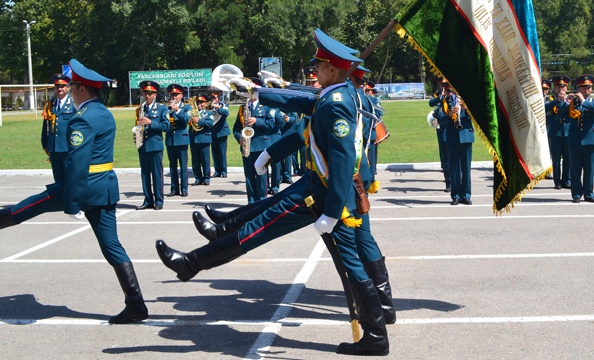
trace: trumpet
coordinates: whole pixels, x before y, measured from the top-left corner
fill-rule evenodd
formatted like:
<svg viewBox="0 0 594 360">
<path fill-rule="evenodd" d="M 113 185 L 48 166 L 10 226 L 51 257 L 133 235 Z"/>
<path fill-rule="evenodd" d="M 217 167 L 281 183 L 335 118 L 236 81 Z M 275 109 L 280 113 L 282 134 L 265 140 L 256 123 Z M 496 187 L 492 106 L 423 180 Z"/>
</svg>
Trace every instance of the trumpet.
<svg viewBox="0 0 594 360">
<path fill-rule="evenodd" d="M 177 102 L 173 99 L 169 102 L 168 109 L 170 112 L 173 111 L 173 107 L 174 105 L 178 105 L 179 107 L 179 103 Z"/>
<path fill-rule="evenodd" d="M 461 106 L 459 97 L 456 97 L 456 101 L 455 108 L 457 105 L 457 112 L 454 116 L 455 125 L 456 129 L 460 130 L 464 127 L 463 126 L 461 122 L 460 114 L 461 110 Z"/>
<path fill-rule="evenodd" d="M 142 147 L 144 138 L 144 125 L 139 125 L 139 120 L 144 117 L 145 117 L 144 112 L 144 107 L 142 103 L 136 110 L 136 125 L 132 129 L 134 142 L 137 149 L 141 147 Z"/>
<path fill-rule="evenodd" d="M 250 126 L 246 124 L 250 116 L 250 101 L 248 100 L 243 106 L 243 110 L 242 115 L 243 119 L 240 118 L 241 122 L 243 125 L 240 141 L 241 152 L 243 157 L 249 157 L 250 153 L 251 139 L 254 134 L 254 129 Z"/>
</svg>

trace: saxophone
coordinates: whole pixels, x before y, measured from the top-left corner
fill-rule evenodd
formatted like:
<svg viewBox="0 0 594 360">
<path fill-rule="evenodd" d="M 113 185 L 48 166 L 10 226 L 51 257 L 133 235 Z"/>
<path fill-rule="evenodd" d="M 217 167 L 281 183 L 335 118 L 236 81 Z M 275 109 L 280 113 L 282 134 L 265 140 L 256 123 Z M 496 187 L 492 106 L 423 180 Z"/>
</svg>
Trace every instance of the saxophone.
<svg viewBox="0 0 594 360">
<path fill-rule="evenodd" d="M 144 112 L 144 107 L 142 103 L 136 110 L 136 125 L 132 129 L 134 142 L 137 149 L 138 149 L 143 146 L 144 132 L 144 127 L 143 125 L 139 125 L 139 119 L 145 117 Z"/>
<path fill-rule="evenodd" d="M 189 124 L 195 132 L 200 132 L 203 128 L 204 127 L 197 125 L 199 124 L 194 123 L 193 118 L 198 118 L 200 121 L 201 117 L 200 111 L 198 108 L 195 98 L 191 98 L 190 100 L 189 98 L 189 105 L 190 103 L 192 109 L 191 112 L 191 118 L 189 122 Z"/>
<path fill-rule="evenodd" d="M 254 129 L 246 124 L 247 121 L 250 116 L 250 108 L 249 110 L 250 103 L 249 99 L 244 106 L 242 115 L 243 119 L 240 118 L 241 122 L 242 122 L 243 128 L 241 133 L 240 144 L 242 156 L 247 158 L 250 154 L 251 138 L 254 134 Z"/>
</svg>

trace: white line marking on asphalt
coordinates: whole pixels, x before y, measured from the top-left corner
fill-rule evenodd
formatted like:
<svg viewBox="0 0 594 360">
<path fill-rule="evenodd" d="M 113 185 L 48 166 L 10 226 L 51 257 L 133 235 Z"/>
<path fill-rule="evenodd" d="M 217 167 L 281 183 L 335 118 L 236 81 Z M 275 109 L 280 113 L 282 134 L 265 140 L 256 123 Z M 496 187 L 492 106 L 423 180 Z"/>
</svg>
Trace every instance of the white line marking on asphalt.
<svg viewBox="0 0 594 360">
<path fill-rule="evenodd" d="M 29 254 L 41 249 L 65 239 L 92 228 L 88 224 L 78 229 L 69 232 L 58 237 L 38 245 L 6 258 L 0 260 L 0 262 L 9 262 L 14 260 L 18 258 Z M 116 217 L 122 216 L 131 211 L 132 210 L 126 211 L 116 211 Z M 82 224 L 79 222 L 69 222 L 75 224 Z M 27 224 L 28 222 L 22 223 Z"/>
<path fill-rule="evenodd" d="M 275 330 L 274 334 L 263 332 L 263 335 L 271 334 L 271 341 L 282 326 L 294 327 L 301 326 L 345 326 L 350 325 L 349 321 L 314 319 L 297 319 L 271 320 L 218 321 L 196 320 L 149 320 L 126 326 L 146 326 L 163 327 L 186 326 L 262 326 Z M 407 319 L 397 318 L 396 325 L 446 324 L 508 323 L 563 322 L 571 322 L 594 321 L 594 314 L 588 315 L 569 315 L 502 317 L 471 317 L 449 318 L 429 318 Z M 34 325 L 57 326 L 98 326 L 109 325 L 108 321 L 91 319 L 0 319 L 0 325 Z M 268 351 L 270 344 L 264 349 L 255 349 L 260 352 Z M 258 343 L 259 337 L 250 351 L 250 354 Z"/>
<path fill-rule="evenodd" d="M 271 324 L 266 326 L 262 331 L 246 355 L 245 359 L 261 359 L 262 355 L 268 352 L 282 325 L 278 320 L 286 318 L 293 306 L 292 305 L 297 299 L 315 268 L 325 249 L 325 245 L 320 238 L 310 255 L 307 261 L 300 270 L 289 289 L 270 320 Z"/>
</svg>

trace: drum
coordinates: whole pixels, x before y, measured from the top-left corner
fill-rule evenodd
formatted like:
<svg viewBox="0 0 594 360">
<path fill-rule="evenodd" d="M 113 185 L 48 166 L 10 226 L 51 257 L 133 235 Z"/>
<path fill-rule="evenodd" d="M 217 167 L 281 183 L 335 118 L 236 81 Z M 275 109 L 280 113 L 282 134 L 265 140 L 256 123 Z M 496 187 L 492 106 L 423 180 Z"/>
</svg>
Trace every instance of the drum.
<svg viewBox="0 0 594 360">
<path fill-rule="evenodd" d="M 383 120 L 381 120 L 376 124 L 375 128 L 376 132 L 376 139 L 374 143 L 376 145 L 380 143 L 389 138 L 390 134 Z"/>
</svg>

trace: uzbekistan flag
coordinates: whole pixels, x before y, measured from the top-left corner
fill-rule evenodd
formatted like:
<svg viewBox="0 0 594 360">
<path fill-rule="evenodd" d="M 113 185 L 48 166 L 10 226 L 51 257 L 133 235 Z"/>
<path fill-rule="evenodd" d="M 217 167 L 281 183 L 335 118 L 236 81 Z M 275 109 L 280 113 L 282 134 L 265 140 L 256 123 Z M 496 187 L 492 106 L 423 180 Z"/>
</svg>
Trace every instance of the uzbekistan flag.
<svg viewBox="0 0 594 360">
<path fill-rule="evenodd" d="M 407 40 L 426 57 L 436 75 L 444 76 L 464 101 L 494 161 L 494 201 L 493 208 L 496 213 L 509 210 L 523 196 L 525 189 L 530 189 L 551 170 L 551 166 L 546 128 L 546 117 L 541 86 L 539 50 L 533 9 L 531 0 L 420 0 L 410 3 L 396 18 L 396 32 Z"/>
</svg>

